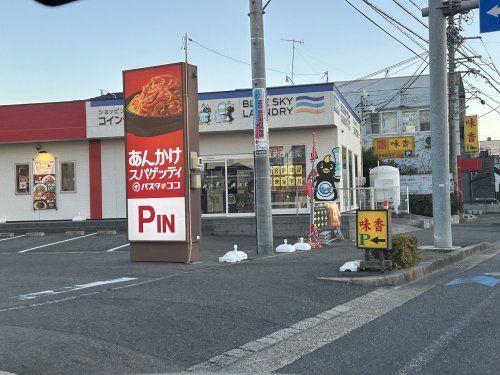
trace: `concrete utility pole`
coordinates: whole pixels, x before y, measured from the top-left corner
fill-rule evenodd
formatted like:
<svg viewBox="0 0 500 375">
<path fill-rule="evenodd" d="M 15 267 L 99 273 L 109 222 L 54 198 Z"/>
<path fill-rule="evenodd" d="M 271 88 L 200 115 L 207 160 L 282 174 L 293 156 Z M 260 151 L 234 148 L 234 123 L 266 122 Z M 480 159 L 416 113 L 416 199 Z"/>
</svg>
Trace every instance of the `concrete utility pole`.
<svg viewBox="0 0 500 375">
<path fill-rule="evenodd" d="M 255 146 L 254 159 L 255 187 L 255 205 L 257 237 L 257 250 L 258 254 L 273 254 L 273 232 L 270 177 L 269 166 L 269 150 L 266 91 L 265 57 L 264 48 L 263 13 L 262 0 L 249 0 L 251 39 L 252 90 L 254 133 L 254 142 Z"/>
<path fill-rule="evenodd" d="M 470 10 L 478 7 L 479 0 L 457 1 L 449 1 L 446 6 L 442 0 L 429 0 L 427 8 L 422 9 L 422 16 L 429 16 L 429 45 L 430 95 L 431 109 L 430 114 L 432 145 L 431 153 L 432 163 L 433 220 L 434 230 L 434 246 L 438 248 L 452 248 L 451 215 L 449 171 L 449 152 L 448 105 L 448 95 L 446 53 L 447 38 L 446 33 L 446 16 Z"/>
<path fill-rule="evenodd" d="M 440 248 L 452 248 L 451 216 L 449 171 L 449 143 L 448 118 L 448 95 L 446 49 L 447 44 L 445 19 L 442 8 L 442 0 L 429 0 L 429 37 L 430 101 L 431 105 L 430 116 L 432 143 L 431 154 L 432 174 L 434 246 Z"/>
<path fill-rule="evenodd" d="M 454 182 L 454 190 L 459 198 L 461 196 L 459 184 L 458 164 L 461 153 L 460 144 L 460 126 L 459 121 L 460 117 L 459 90 L 459 73 L 456 73 L 455 51 L 458 47 L 459 39 L 458 31 L 455 26 L 454 15 L 450 14 L 448 17 L 448 29 L 447 33 L 448 39 L 448 63 L 449 85 L 449 100 L 450 106 L 449 110 L 450 148 L 450 170 L 453 176 Z"/>
</svg>

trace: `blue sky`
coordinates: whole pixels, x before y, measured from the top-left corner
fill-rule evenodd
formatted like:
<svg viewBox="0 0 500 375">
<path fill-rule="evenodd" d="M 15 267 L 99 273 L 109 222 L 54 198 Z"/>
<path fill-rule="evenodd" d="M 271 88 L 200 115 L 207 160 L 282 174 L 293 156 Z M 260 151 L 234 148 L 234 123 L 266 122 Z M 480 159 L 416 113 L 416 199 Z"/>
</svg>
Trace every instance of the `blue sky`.
<svg viewBox="0 0 500 375">
<path fill-rule="evenodd" d="M 122 89 L 121 70 L 184 60 L 182 37 L 185 32 L 198 43 L 242 61 L 250 61 L 248 0 L 83 0 L 58 8 L 47 8 L 31 0 L 2 0 L 2 19 L 0 23 L 0 104 L 26 103 L 83 99 L 99 95 L 99 90 L 118 91 Z M 306 2 L 297 0 L 273 0 L 266 10 L 265 21 L 266 63 L 269 68 L 289 72 L 291 68 L 291 45 L 281 39 L 301 39 L 305 43 L 297 47 L 294 73 L 314 75 L 295 75 L 295 84 L 321 82 L 323 72 L 328 71 L 330 81 L 354 79 L 413 56 L 411 52 L 390 38 L 357 13 L 343 0 L 318 0 Z M 200 91 L 215 91 L 249 87 L 251 78 L 250 67 L 209 52 L 192 42 L 189 46 L 189 61 L 198 66 Z M 390 0 L 371 0 L 377 5 L 425 37 L 429 32 Z M 483 140 L 489 135 L 500 140 L 500 115 L 495 112 L 481 119 L 480 135 Z M 359 0 L 350 0 L 417 52 L 422 50 L 371 11 Z M 483 34 L 483 39 L 494 61 L 500 66 L 500 33 Z M 491 100 L 500 101 L 500 94 L 485 84 L 470 77 L 470 82 L 487 92 L 492 99 L 482 98 L 494 107 L 500 105 Z M 466 27 L 463 35 L 470 36 L 479 34 L 478 16 L 476 11 Z M 268 71 L 268 85 L 285 85 L 285 74 Z M 478 100 L 470 100 L 468 112 L 482 114 L 491 108 L 479 104 Z M 486 52 L 481 41 L 472 40 L 469 44 L 486 58 Z M 417 16 L 419 10 L 408 0 L 398 0 Z M 404 75 L 413 75 L 416 65 L 398 73 Z M 425 6 L 426 0 L 412 0 L 421 6 Z M 500 82 L 500 75 L 495 76 Z"/>
</svg>

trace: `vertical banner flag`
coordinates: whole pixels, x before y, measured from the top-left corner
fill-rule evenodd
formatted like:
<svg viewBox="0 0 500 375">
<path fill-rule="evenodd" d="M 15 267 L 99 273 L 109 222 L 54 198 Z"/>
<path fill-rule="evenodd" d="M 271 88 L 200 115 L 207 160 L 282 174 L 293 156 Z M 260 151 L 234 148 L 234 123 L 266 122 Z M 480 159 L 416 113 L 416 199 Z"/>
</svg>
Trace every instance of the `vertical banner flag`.
<svg viewBox="0 0 500 375">
<path fill-rule="evenodd" d="M 56 209 L 56 189 L 55 160 L 50 154 L 43 153 L 33 160 L 33 181 L 34 185 L 33 190 L 33 209 L 37 210 Z"/>
<path fill-rule="evenodd" d="M 255 150 L 257 154 L 267 154 L 269 149 L 268 134 L 268 127 L 266 95 L 265 89 L 261 88 L 255 88 L 252 90 L 253 104 L 253 112 L 254 132 Z"/>
<path fill-rule="evenodd" d="M 186 192 L 185 179 L 186 157 L 184 147 L 184 118 L 185 104 L 184 100 L 182 64 L 168 65 L 125 71 L 123 76 L 124 85 L 126 139 L 126 168 L 128 227 L 129 241 L 186 241 Z"/>
<path fill-rule="evenodd" d="M 479 152 L 478 129 L 478 122 L 477 115 L 470 115 L 465 117 L 464 138 L 465 152 L 470 153 L 474 153 Z"/>
</svg>

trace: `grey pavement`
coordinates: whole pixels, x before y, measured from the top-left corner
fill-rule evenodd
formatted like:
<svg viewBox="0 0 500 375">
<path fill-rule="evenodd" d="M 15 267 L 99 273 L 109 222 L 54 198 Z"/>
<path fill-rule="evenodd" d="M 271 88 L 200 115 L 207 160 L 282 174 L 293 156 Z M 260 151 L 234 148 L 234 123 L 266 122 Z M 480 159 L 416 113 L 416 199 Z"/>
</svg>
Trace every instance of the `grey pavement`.
<svg viewBox="0 0 500 375">
<path fill-rule="evenodd" d="M 274 335 L 293 326 L 306 328 L 317 320 L 308 319 L 317 316 L 328 317 L 327 311 L 349 305 L 373 292 L 374 288 L 342 284 L 319 280 L 318 276 L 339 275 L 338 267 L 346 261 L 360 258 L 361 254 L 350 241 L 336 242 L 332 248 L 262 258 L 256 255 L 254 237 L 207 237 L 202 239 L 202 261 L 194 264 L 130 263 L 127 246 L 111 252 L 105 251 L 127 244 L 125 235 L 107 236 L 91 236 L 63 243 L 68 237 L 52 234 L 41 238 L 21 238 L 0 242 L 0 370 L 21 374 L 109 374 L 165 372 L 182 371 L 269 335 Z M 342 364 L 365 369 L 355 362 L 361 354 L 369 350 L 368 360 L 383 350 L 387 361 L 389 343 L 392 339 L 402 357 L 396 363 L 402 367 L 412 359 L 414 354 L 446 330 L 445 323 L 453 324 L 454 318 L 467 314 L 474 304 L 487 300 L 499 287 L 475 293 L 474 285 L 466 285 L 465 294 L 444 287 L 436 286 L 376 319 L 354 330 L 344 337 L 309 353 L 278 370 L 290 373 L 349 373 Z M 456 242 L 465 245 L 473 242 L 500 241 L 499 216 L 487 215 L 476 222 L 454 226 Z M 217 259 L 236 244 L 250 254 L 250 261 L 233 265 L 218 264 Z M 477 266 L 477 271 L 458 268 L 453 272 L 499 272 L 497 256 Z M 490 319 L 491 309 L 499 307 L 493 299 L 480 307 L 480 314 L 472 315 L 480 326 L 483 317 Z M 424 244 L 432 244 L 432 231 L 425 230 L 412 233 Z M 389 315 L 398 325 L 386 331 L 386 325 L 378 325 L 379 320 L 387 321 Z M 436 334 L 426 335 L 434 329 L 425 324 L 425 311 L 433 317 L 430 325 L 436 325 Z M 471 335 L 483 336 L 485 331 L 478 328 L 471 328 Z M 490 353 L 491 340 L 484 337 L 485 353 Z M 361 335 L 344 347 L 337 343 Z M 373 373 L 385 373 L 381 364 Z M 416 337 L 414 346 L 407 325 Z M 24 253 L 20 251 L 50 244 L 54 245 L 37 248 Z M 39 292 L 29 299 L 19 297 Z M 435 374 L 443 369 L 430 367 Z M 483 370 L 487 371 L 490 362 L 486 361 Z M 461 332 L 466 332 L 469 326 L 465 324 Z M 444 295 L 434 293 L 442 289 Z"/>
</svg>

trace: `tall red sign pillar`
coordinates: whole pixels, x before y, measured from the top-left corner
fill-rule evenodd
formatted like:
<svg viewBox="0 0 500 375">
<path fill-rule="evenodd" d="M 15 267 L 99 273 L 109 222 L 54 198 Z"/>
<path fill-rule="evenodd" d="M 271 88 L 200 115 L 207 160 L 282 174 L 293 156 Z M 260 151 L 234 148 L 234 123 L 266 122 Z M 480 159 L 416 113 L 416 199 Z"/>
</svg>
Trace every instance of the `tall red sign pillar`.
<svg viewBox="0 0 500 375">
<path fill-rule="evenodd" d="M 197 67 L 183 63 L 173 64 L 123 71 L 125 110 L 127 203 L 128 237 L 130 244 L 131 261 L 148 261 L 191 262 L 199 259 L 199 241 L 201 233 L 200 191 L 201 185 L 197 107 Z"/>
</svg>

